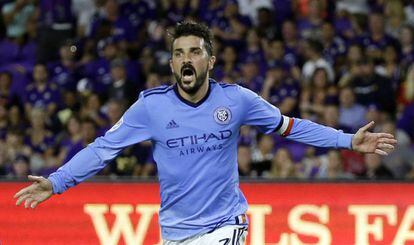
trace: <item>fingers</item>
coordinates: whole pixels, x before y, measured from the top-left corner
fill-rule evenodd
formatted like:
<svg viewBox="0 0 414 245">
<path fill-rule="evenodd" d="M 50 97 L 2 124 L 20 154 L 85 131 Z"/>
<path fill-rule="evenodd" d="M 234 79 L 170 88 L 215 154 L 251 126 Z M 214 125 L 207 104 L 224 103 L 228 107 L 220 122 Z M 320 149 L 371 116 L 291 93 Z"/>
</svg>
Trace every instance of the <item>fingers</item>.
<svg viewBox="0 0 414 245">
<path fill-rule="evenodd" d="M 31 181 L 41 181 L 42 179 L 42 177 L 40 176 L 36 176 L 28 175 L 28 179 Z"/>
<path fill-rule="evenodd" d="M 388 155 L 388 153 L 382 150 L 378 149 L 376 149 L 375 152 L 377 154 L 384 156 Z"/>
<path fill-rule="evenodd" d="M 34 199 L 30 197 L 26 199 L 25 203 L 24 207 L 25 205 L 25 208 L 28 208 L 30 204 L 33 200 Z"/>
<path fill-rule="evenodd" d="M 394 139 L 394 135 L 387 133 L 377 133 L 377 135 L 379 138 L 383 138 Z"/>
<path fill-rule="evenodd" d="M 381 143 L 377 145 L 379 146 L 378 147 L 384 150 L 393 150 L 394 148 L 394 146 L 390 144 L 385 143 Z"/>
<path fill-rule="evenodd" d="M 33 201 L 31 205 L 31 208 L 35 208 L 39 203 L 39 201 Z"/>
<path fill-rule="evenodd" d="M 29 193 L 32 189 L 33 188 L 32 185 L 29 186 L 22 189 L 14 195 L 14 198 L 18 198 L 23 195 Z"/>
<path fill-rule="evenodd" d="M 391 144 L 395 145 L 397 142 L 397 140 L 396 139 L 386 138 L 380 138 L 379 140 L 378 138 L 378 143 L 382 143 Z"/>
<path fill-rule="evenodd" d="M 368 130 L 370 128 L 375 124 L 374 121 L 372 121 L 370 122 L 358 130 L 364 131 L 363 132 Z"/>
<path fill-rule="evenodd" d="M 21 204 L 23 201 L 29 197 L 30 197 L 31 194 L 25 194 L 21 196 L 20 196 L 17 201 L 16 204 L 17 206 Z"/>
</svg>

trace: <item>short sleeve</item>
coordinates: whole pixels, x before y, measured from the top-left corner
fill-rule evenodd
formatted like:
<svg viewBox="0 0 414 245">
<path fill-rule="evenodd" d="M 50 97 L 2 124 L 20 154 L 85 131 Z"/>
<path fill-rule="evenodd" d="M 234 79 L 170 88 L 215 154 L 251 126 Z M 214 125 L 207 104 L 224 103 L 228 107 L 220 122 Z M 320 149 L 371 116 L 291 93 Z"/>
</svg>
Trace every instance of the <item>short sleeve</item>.
<svg viewBox="0 0 414 245">
<path fill-rule="evenodd" d="M 261 130 L 262 132 L 267 134 L 275 131 L 278 127 L 282 121 L 282 117 L 279 109 L 274 106 L 265 100 L 257 94 L 250 90 L 239 86 L 239 90 L 241 94 L 242 102 L 244 113 L 242 124 L 255 126 Z"/>
</svg>

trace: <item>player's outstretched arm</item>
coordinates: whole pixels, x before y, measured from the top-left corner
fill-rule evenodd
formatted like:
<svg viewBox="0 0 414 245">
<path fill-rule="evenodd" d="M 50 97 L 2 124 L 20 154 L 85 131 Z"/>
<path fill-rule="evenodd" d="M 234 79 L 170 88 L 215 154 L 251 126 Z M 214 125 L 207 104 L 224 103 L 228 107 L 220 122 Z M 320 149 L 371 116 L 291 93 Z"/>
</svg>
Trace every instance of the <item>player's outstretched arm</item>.
<svg viewBox="0 0 414 245">
<path fill-rule="evenodd" d="M 352 149 L 359 152 L 364 153 L 375 153 L 381 155 L 387 155 L 389 151 L 393 150 L 395 145 L 397 141 L 392 134 L 384 133 L 372 133 L 367 130 L 374 125 L 373 121 L 359 129 L 352 139 Z"/>
<path fill-rule="evenodd" d="M 47 179 L 43 177 L 39 176 L 34 176 L 28 175 L 28 179 L 33 182 L 31 185 L 22 189 L 13 196 L 17 199 L 16 205 L 20 205 L 21 203 L 25 202 L 25 208 L 29 207 L 34 208 L 39 204 L 52 196 L 53 192 L 52 183 Z"/>
</svg>

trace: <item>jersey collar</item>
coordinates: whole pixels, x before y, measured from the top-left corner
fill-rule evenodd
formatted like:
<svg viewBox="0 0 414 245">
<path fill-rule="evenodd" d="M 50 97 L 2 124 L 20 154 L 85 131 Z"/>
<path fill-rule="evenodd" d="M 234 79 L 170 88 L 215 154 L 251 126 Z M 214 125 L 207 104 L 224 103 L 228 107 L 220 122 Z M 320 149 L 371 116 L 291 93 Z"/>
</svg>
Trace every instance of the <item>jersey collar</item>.
<svg viewBox="0 0 414 245">
<path fill-rule="evenodd" d="M 174 84 L 173 89 L 177 97 L 184 103 L 190 106 L 195 108 L 199 106 L 205 101 L 206 101 L 209 96 L 211 92 L 211 89 L 212 83 L 216 82 L 212 79 L 209 79 L 209 83 L 208 90 L 206 94 L 199 102 L 195 103 L 192 102 L 187 100 L 180 95 L 178 90 L 178 86 L 177 83 Z"/>
</svg>

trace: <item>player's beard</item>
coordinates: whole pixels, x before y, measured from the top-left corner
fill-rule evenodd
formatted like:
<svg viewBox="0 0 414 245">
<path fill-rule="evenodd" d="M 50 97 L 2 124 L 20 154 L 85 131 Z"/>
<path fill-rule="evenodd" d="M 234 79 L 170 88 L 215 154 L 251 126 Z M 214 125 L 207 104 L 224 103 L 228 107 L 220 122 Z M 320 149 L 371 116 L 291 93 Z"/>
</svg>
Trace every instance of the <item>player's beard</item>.
<svg viewBox="0 0 414 245">
<path fill-rule="evenodd" d="M 179 73 L 174 72 L 174 76 L 177 82 L 179 87 L 185 92 L 188 94 L 193 95 L 197 93 L 200 88 L 206 80 L 208 73 L 208 65 L 199 76 L 197 73 L 195 69 L 190 65 L 194 73 L 195 78 L 195 82 L 193 86 L 186 86 L 183 81 L 183 72 Z"/>
</svg>

